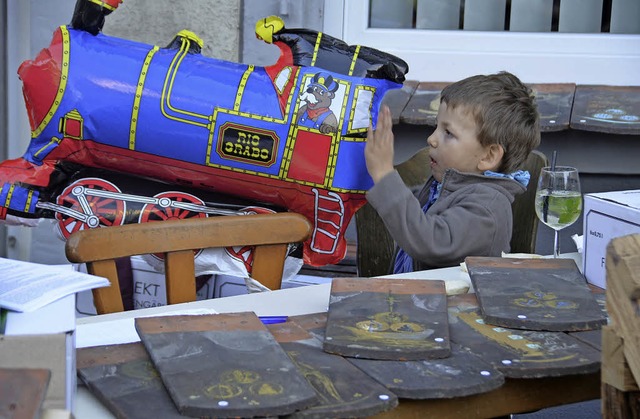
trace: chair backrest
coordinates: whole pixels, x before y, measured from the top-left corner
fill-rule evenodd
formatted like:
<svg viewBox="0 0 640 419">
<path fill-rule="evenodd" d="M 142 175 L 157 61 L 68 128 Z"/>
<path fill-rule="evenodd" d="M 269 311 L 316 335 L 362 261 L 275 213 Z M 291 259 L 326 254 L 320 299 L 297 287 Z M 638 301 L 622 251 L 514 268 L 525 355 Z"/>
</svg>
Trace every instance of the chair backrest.
<svg viewBox="0 0 640 419">
<path fill-rule="evenodd" d="M 369 204 L 365 204 L 356 214 L 357 248 L 357 259 L 358 275 L 364 277 L 370 277 L 388 274 L 388 270 L 394 254 L 394 242 L 377 213 Z M 513 219 L 513 230 L 510 244 L 512 253 L 535 253 L 535 249 L 537 230 L 539 220 L 536 215 L 534 204 L 537 180 L 542 167 L 546 166 L 548 161 L 545 155 L 535 149 L 530 154 L 523 168 L 531 173 L 531 180 L 526 192 L 516 197 L 512 205 Z M 428 148 L 421 149 L 410 158 L 396 167 L 405 184 L 411 188 L 415 188 L 424 184 L 430 175 Z"/>
<path fill-rule="evenodd" d="M 512 204 L 513 220 L 513 230 L 510 245 L 512 253 L 535 253 L 537 233 L 539 220 L 535 212 L 535 197 L 538 179 L 542 168 L 548 165 L 548 159 L 543 153 L 537 150 L 533 150 L 529 155 L 523 169 L 529 172 L 531 176 L 529 184 L 525 193 L 516 196 Z"/>
<path fill-rule="evenodd" d="M 289 243 L 303 242 L 310 237 L 312 227 L 308 220 L 300 214 L 290 213 L 208 217 L 124 225 L 77 231 L 68 238 L 65 249 L 68 260 L 75 263 L 86 263 L 89 273 L 108 278 L 112 286 L 93 289 L 94 302 L 98 314 L 124 311 L 115 259 L 134 255 L 164 253 L 167 304 L 172 304 L 195 301 L 196 297 L 194 249 L 251 245 L 255 246 L 251 277 L 272 290 L 281 288 L 283 269 Z"/>
</svg>

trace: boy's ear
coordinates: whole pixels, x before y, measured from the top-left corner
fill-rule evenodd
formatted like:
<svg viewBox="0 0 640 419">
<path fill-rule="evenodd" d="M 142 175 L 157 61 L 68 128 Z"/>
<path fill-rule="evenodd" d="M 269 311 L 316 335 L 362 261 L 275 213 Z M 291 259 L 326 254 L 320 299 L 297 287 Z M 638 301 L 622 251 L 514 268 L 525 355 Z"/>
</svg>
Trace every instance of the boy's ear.
<svg viewBox="0 0 640 419">
<path fill-rule="evenodd" d="M 497 171 L 501 164 L 504 153 L 504 149 L 501 145 L 497 144 L 492 144 L 485 148 L 485 156 L 479 161 L 478 165 L 478 169 L 482 172 L 488 170 L 493 171 Z"/>
</svg>

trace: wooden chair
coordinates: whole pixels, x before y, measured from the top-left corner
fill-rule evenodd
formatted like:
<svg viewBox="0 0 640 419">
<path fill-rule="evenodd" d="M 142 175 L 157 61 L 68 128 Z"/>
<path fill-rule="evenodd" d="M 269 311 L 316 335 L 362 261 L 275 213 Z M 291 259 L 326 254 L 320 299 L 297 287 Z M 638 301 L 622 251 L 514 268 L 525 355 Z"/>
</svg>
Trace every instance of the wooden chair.
<svg viewBox="0 0 640 419">
<path fill-rule="evenodd" d="M 281 287 L 282 274 L 289 243 L 303 242 L 311 235 L 312 227 L 308 220 L 300 214 L 290 213 L 267 214 L 232 216 L 221 216 L 152 222 L 83 230 L 74 233 L 68 238 L 65 249 L 68 260 L 75 263 L 86 263 L 89 273 L 108 278 L 112 286 L 93 289 L 94 303 L 99 314 L 124 311 L 115 259 L 134 255 L 164 253 L 167 304 L 172 304 L 195 301 L 196 297 L 194 258 L 194 249 L 251 245 L 255 246 L 251 277 L 273 290 Z"/>
<path fill-rule="evenodd" d="M 511 249 L 511 253 L 535 253 L 537 233 L 539 220 L 535 212 L 535 197 L 538 179 L 542 168 L 548 165 L 548 159 L 543 153 L 537 150 L 533 150 L 529 155 L 523 169 L 529 171 L 531 178 L 526 191 L 522 194 L 517 196 L 512 204 L 513 220 L 513 227 L 512 236 L 510 244 Z"/>
<path fill-rule="evenodd" d="M 388 274 L 388 269 L 394 254 L 394 242 L 376 211 L 367 203 L 356 213 L 357 251 L 357 259 L 358 275 L 364 277 L 370 277 Z M 531 179 L 526 192 L 516 197 L 512 205 L 513 217 L 513 231 L 510 244 L 512 253 L 535 253 L 537 230 L 539 221 L 535 213 L 534 201 L 538 177 L 542 167 L 548 164 L 546 156 L 535 149 L 530 154 L 523 168 L 531 173 Z M 396 167 L 405 184 L 411 188 L 418 188 L 426 182 L 430 175 L 428 148 L 421 149 L 410 158 Z"/>
</svg>

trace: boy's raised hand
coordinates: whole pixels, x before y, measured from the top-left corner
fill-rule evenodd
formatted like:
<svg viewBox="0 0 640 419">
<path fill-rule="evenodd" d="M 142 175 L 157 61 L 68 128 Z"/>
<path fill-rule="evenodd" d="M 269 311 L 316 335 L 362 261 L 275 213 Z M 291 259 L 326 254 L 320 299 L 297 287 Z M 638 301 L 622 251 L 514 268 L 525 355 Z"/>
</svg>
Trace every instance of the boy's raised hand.
<svg viewBox="0 0 640 419">
<path fill-rule="evenodd" d="M 384 104 L 379 112 L 376 130 L 374 131 L 370 123 L 367 135 L 367 139 L 364 151 L 367 169 L 375 184 L 386 175 L 394 170 L 393 162 L 394 154 L 394 136 L 392 130 L 393 123 L 390 109 Z"/>
</svg>

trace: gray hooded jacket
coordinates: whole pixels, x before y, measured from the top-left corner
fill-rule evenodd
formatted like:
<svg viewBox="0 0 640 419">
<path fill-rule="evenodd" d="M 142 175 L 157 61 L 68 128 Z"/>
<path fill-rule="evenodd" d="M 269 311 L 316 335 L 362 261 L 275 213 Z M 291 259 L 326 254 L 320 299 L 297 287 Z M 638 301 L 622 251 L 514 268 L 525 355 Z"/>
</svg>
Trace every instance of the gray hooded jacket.
<svg viewBox="0 0 640 419">
<path fill-rule="evenodd" d="M 391 172 L 367 192 L 367 200 L 379 214 L 397 245 L 414 259 L 414 271 L 459 265 L 468 256 L 489 256 L 500 257 L 502 252 L 509 252 L 512 229 L 512 203 L 516 195 L 524 192 L 527 188 L 511 178 L 487 176 L 460 172 L 449 168 L 444 175 L 440 195 L 436 202 L 425 213 L 421 210 L 428 198 L 430 185 L 435 179 L 430 178 L 420 192 L 416 195 L 404 184 L 397 171 Z"/>
</svg>

